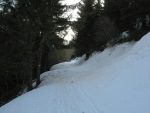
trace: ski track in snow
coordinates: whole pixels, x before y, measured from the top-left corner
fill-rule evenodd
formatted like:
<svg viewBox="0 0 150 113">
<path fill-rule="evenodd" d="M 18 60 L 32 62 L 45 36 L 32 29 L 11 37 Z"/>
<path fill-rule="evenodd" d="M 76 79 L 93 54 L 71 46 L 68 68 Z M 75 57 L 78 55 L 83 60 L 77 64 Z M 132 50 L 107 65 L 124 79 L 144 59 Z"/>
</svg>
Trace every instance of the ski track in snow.
<svg viewBox="0 0 150 113">
<path fill-rule="evenodd" d="M 57 92 L 52 92 L 55 93 L 56 93 L 57 97 L 56 102 L 57 108 L 55 109 L 59 110 L 55 113 L 104 113 L 100 111 L 89 97 L 84 91 L 84 90 L 80 88 L 74 84 L 73 83 L 68 85 L 67 84 L 61 87 L 62 88 L 57 88 Z"/>
</svg>

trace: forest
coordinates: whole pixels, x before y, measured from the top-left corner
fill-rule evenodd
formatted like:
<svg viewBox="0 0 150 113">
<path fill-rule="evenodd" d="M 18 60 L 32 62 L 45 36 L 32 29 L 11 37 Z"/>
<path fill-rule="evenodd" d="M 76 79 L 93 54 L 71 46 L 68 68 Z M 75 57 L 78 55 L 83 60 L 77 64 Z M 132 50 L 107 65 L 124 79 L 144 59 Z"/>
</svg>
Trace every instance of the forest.
<svg viewBox="0 0 150 113">
<path fill-rule="evenodd" d="M 70 57 L 74 58 L 79 56 L 86 55 L 87 60 L 93 52 L 98 51 L 103 51 L 105 48 L 113 46 L 116 44 L 121 43 L 132 41 L 137 41 L 144 35 L 149 32 L 150 28 L 150 0 L 85 0 L 80 0 L 77 4 L 67 5 L 62 3 L 63 0 L 0 0 L 0 106 L 5 104 L 11 100 L 21 95 L 25 92 L 30 91 L 38 86 L 41 82 L 40 78 L 40 74 L 50 69 L 51 65 L 53 61 L 51 57 L 57 49 L 66 49 L 75 48 L 74 54 Z M 67 29 L 71 28 L 75 34 L 69 44 L 65 44 L 65 40 L 64 38 L 68 32 Z M 65 13 L 78 8 L 78 15 L 77 19 L 73 21 L 71 20 L 72 16 L 70 15 L 64 15 Z M 59 59 L 56 56 L 55 59 Z M 60 57 L 62 56 L 60 53 Z"/>
</svg>

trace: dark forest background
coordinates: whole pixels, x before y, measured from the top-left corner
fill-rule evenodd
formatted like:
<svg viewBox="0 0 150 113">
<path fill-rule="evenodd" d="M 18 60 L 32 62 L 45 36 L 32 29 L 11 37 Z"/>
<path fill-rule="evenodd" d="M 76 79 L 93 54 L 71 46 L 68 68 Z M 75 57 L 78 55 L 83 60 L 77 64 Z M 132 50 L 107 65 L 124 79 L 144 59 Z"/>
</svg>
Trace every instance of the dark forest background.
<svg viewBox="0 0 150 113">
<path fill-rule="evenodd" d="M 20 95 L 37 87 L 40 83 L 40 74 L 48 70 L 49 70 L 50 66 L 54 64 L 53 60 L 56 60 L 63 56 L 63 54 L 59 54 L 59 51 L 56 58 L 54 52 L 55 51 L 65 49 L 75 48 L 77 50 L 72 54 L 69 55 L 73 57 L 71 58 L 86 54 L 86 59 L 88 59 L 91 54 L 96 51 L 103 51 L 106 47 L 110 47 L 116 44 L 131 41 L 137 41 L 145 34 L 150 30 L 150 0 L 105 0 L 104 2 L 100 0 L 82 0 L 78 3 L 70 6 L 62 5 L 61 0 L 0 0 L 0 106 L 6 103 L 12 99 Z M 65 45 L 62 32 L 66 32 L 68 27 L 72 28 L 75 34 L 75 36 L 69 45 Z M 71 16 L 64 16 L 62 15 L 70 9 L 76 9 L 76 8 L 80 9 L 78 13 L 79 17 L 76 21 L 70 21 Z M 35 86 L 31 85 L 35 82 Z"/>
</svg>

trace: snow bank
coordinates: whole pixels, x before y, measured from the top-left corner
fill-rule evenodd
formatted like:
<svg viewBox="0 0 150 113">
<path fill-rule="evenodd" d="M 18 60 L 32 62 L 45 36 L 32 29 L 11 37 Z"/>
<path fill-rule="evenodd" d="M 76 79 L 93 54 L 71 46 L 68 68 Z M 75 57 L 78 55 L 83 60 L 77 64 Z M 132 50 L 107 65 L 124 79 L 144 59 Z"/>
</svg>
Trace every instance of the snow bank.
<svg viewBox="0 0 150 113">
<path fill-rule="evenodd" d="M 114 46 L 116 47 L 106 49 L 103 53 L 96 53 L 87 61 L 83 63 L 78 65 L 73 65 L 77 63 L 65 63 L 56 65 L 54 70 L 44 73 L 41 76 L 42 82 L 39 88 L 32 91 L 20 97 L 5 105 L 0 108 L 0 113 L 150 113 L 150 77 L 150 41 L 150 32 L 139 41 L 140 42 L 134 43 L 135 42 Z"/>
<path fill-rule="evenodd" d="M 85 60 L 85 55 L 81 56 L 83 57 L 78 57 L 74 59 L 70 60 L 72 61 L 60 63 L 53 66 L 52 66 L 50 70 L 53 70 L 58 69 L 56 70 L 64 68 L 68 68 L 79 65 L 80 64 L 84 62 Z"/>
</svg>

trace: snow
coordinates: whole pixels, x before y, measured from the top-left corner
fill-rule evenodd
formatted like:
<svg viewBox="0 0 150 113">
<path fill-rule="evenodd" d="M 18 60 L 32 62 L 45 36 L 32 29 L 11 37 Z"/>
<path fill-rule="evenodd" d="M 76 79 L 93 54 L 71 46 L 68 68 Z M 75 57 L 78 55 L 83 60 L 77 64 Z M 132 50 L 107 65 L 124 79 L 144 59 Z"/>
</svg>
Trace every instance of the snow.
<svg viewBox="0 0 150 113">
<path fill-rule="evenodd" d="M 129 31 L 123 31 L 125 32 L 121 33 L 120 38 L 125 39 L 123 38 L 128 38 L 129 36 Z"/>
<path fill-rule="evenodd" d="M 105 49 L 102 53 L 94 53 L 88 61 L 84 62 L 84 57 L 70 61 L 71 62 L 66 62 L 53 66 L 51 70 L 42 74 L 41 76 L 42 82 L 38 88 L 21 96 L 17 98 L 5 105 L 0 108 L 0 113 L 150 113 L 150 76 L 150 39 L 150 32 L 138 42 L 125 43 L 114 47 Z"/>
<path fill-rule="evenodd" d="M 74 59 L 73 59 L 70 61 L 57 64 L 51 67 L 50 70 L 57 70 L 55 69 L 59 70 L 57 69 L 68 68 L 73 67 L 78 65 L 84 62 L 85 60 L 85 55 L 81 56 L 83 57 L 78 57 Z"/>
</svg>

